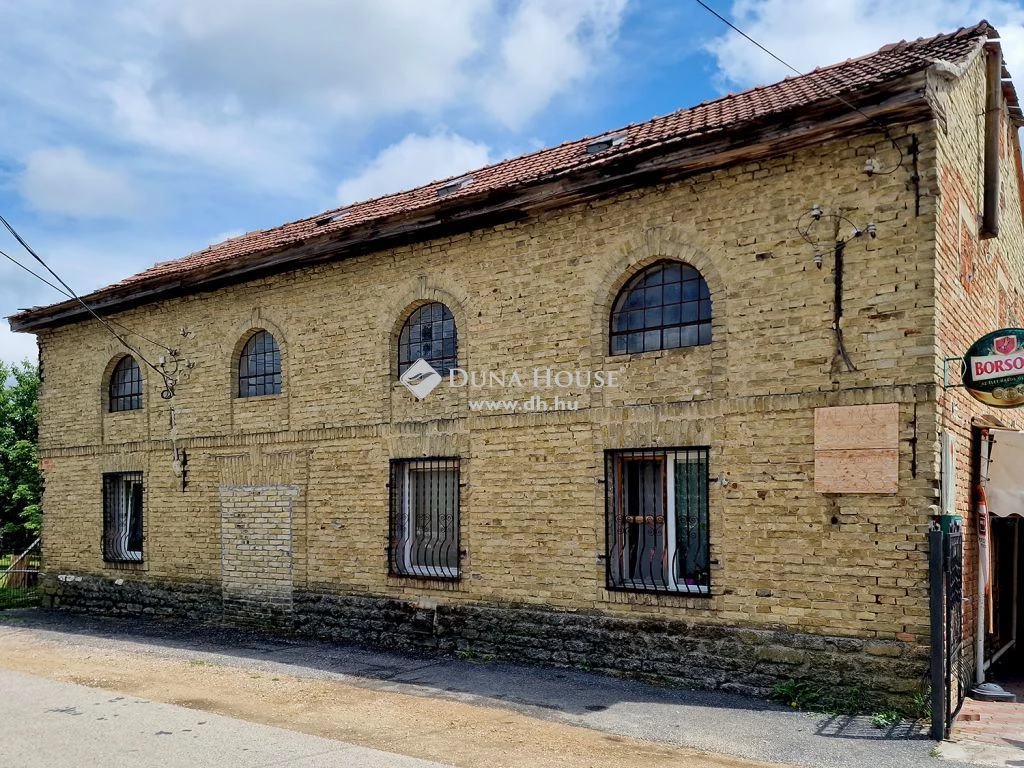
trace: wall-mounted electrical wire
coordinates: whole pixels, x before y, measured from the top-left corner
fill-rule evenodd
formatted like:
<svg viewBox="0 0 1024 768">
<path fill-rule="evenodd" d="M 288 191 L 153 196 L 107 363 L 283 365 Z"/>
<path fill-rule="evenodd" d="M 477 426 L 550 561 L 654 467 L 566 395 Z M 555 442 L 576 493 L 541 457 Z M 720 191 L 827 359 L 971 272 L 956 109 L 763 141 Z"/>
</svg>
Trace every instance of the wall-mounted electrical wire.
<svg viewBox="0 0 1024 768">
<path fill-rule="evenodd" d="M 847 351 L 842 329 L 844 260 L 845 251 L 848 241 L 866 235 L 872 239 L 877 238 L 877 227 L 872 221 L 861 227 L 843 213 L 827 211 L 818 204 L 799 216 L 795 228 L 798 233 L 814 250 L 813 263 L 818 269 L 822 269 L 824 249 L 820 241 L 811 235 L 813 228 L 822 221 L 830 221 L 833 225 L 832 240 L 834 288 L 832 327 L 836 342 L 836 350 L 850 373 L 858 370 Z M 841 237 L 840 230 L 844 224 L 850 227 L 850 237 Z M 805 218 L 809 220 L 805 226 L 801 226 Z"/>
</svg>

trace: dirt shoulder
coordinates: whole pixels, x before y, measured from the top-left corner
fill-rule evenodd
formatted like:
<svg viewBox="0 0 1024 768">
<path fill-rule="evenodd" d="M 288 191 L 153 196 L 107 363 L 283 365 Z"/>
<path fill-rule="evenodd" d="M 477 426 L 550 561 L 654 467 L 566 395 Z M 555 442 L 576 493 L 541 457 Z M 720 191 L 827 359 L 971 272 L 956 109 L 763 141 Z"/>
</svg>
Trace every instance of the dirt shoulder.
<svg viewBox="0 0 1024 768">
<path fill-rule="evenodd" d="M 314 680 L 199 661 L 160 658 L 144 653 L 52 642 L 30 631 L 7 625 L 0 629 L 0 666 L 53 679 L 160 701 L 368 747 L 471 768 L 628 765 L 665 766 L 696 768 L 754 768 L 770 764 L 656 744 L 540 719 L 502 709 L 370 689 L 334 681 Z"/>
</svg>

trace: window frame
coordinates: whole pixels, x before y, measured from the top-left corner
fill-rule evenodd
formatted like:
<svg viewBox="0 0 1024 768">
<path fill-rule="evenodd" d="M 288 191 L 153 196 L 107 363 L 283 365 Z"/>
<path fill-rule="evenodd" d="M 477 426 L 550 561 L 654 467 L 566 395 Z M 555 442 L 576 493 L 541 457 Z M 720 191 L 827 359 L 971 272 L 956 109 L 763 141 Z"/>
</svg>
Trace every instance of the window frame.
<svg viewBox="0 0 1024 768">
<path fill-rule="evenodd" d="M 683 261 L 674 259 L 662 259 L 645 266 L 630 275 L 615 296 L 608 314 L 608 356 L 617 356 L 711 345 L 713 339 L 713 302 L 707 280 L 699 269 Z M 659 269 L 663 270 L 671 265 L 681 268 L 680 291 L 680 300 L 666 303 L 663 296 L 660 304 L 647 306 L 646 302 L 640 307 L 626 308 L 625 303 L 634 291 L 666 286 L 664 281 L 656 286 L 641 285 L 648 275 Z M 616 322 L 619 317 L 630 312 L 641 312 L 645 317 L 640 327 L 616 331 Z M 664 313 L 667 308 L 679 306 L 679 322 L 664 323 Z M 693 299 L 683 299 L 684 289 L 687 282 L 697 282 L 697 297 Z M 697 342 L 685 344 L 681 343 L 684 329 L 695 328 Z M 683 310 L 688 305 L 696 305 L 696 320 L 683 322 Z M 665 346 L 665 333 L 674 330 L 678 331 L 680 343 Z M 659 335 L 658 346 L 647 348 L 645 336 L 656 331 Z M 642 337 L 641 349 L 631 349 L 628 337 L 638 334 Z M 662 320 L 657 323 L 646 324 L 646 314 L 655 311 L 662 315 Z M 625 348 L 617 351 L 615 342 L 620 338 L 625 340 Z M 688 271 L 694 273 L 696 278 L 686 276 Z M 707 316 L 701 312 L 706 303 Z"/>
<path fill-rule="evenodd" d="M 140 564 L 145 562 L 145 488 L 143 471 L 102 473 L 103 522 L 101 537 L 101 547 L 104 562 L 112 564 Z M 138 548 L 132 547 L 137 542 Z"/>
<path fill-rule="evenodd" d="M 396 369 L 398 379 L 421 357 L 411 357 L 411 351 L 414 345 L 411 340 L 407 342 L 403 340 L 407 331 L 412 334 L 411 326 L 423 326 L 429 323 L 413 322 L 424 310 L 437 306 L 442 307 L 442 316 L 440 320 L 430 321 L 429 325 L 439 325 L 451 321 L 453 334 L 449 337 L 444 336 L 443 331 L 436 341 L 441 347 L 441 353 L 430 358 L 422 357 L 443 377 L 447 376 L 451 370 L 458 367 L 459 351 L 459 338 L 458 323 L 450 307 L 442 301 L 429 301 L 418 305 L 410 311 L 403 321 L 399 329 L 396 341 Z M 453 342 L 453 355 L 444 355 L 443 350 L 444 342 L 450 338 Z"/>
<path fill-rule="evenodd" d="M 610 449 L 605 451 L 605 538 L 606 588 L 611 591 L 666 594 L 701 597 L 711 597 L 710 520 L 710 448 L 706 446 L 681 446 L 668 448 Z M 687 495 L 686 522 L 694 513 L 697 529 L 696 539 L 698 568 L 695 577 L 682 573 L 676 576 L 676 565 L 680 556 L 678 530 L 680 522 L 677 487 L 677 466 L 704 466 L 697 483 L 703 483 L 704 489 Z M 630 463 L 645 464 L 660 464 L 660 477 L 655 498 L 660 500 L 660 514 L 656 503 L 654 514 L 628 515 L 627 486 L 624 467 Z M 654 529 L 654 546 L 661 540 L 660 574 L 645 574 L 643 565 L 630 562 L 629 557 L 634 548 L 630 544 L 631 531 L 625 526 L 659 526 L 661 516 L 664 520 L 663 530 Z M 644 522 L 628 521 L 632 517 L 642 517 Z M 630 576 L 640 570 L 640 577 Z M 643 485 L 639 493 L 646 494 Z"/>
<path fill-rule="evenodd" d="M 442 457 L 402 458 L 391 459 L 389 465 L 389 533 L 388 546 L 389 576 L 437 579 L 452 581 L 461 580 L 461 461 L 460 457 Z M 454 471 L 454 480 L 452 487 L 453 499 L 448 500 L 452 518 L 451 530 L 435 537 L 440 541 L 445 542 L 449 552 L 453 552 L 455 565 L 415 563 L 413 551 L 417 544 L 413 498 L 415 494 L 411 480 L 415 471 Z M 403 537 L 402 531 L 414 533 Z"/>
<path fill-rule="evenodd" d="M 283 394 L 283 354 L 280 343 L 272 332 L 264 327 L 250 332 L 240 347 L 235 367 L 235 399 L 277 396 Z M 243 374 L 243 362 L 247 367 L 261 357 L 265 359 L 269 355 L 276 363 L 276 367 L 272 367 L 269 372 Z M 274 345 L 270 352 L 253 350 L 251 354 L 246 352 L 261 334 L 269 338 Z M 267 387 L 267 377 L 271 379 L 270 391 L 247 391 L 253 388 Z M 251 383 L 263 379 L 259 384 Z"/>
<path fill-rule="evenodd" d="M 137 360 L 131 355 L 122 355 L 111 370 L 107 383 L 107 413 L 114 413 L 141 410 L 143 406 L 143 381 L 140 367 Z M 128 393 L 124 394 L 126 387 Z"/>
</svg>

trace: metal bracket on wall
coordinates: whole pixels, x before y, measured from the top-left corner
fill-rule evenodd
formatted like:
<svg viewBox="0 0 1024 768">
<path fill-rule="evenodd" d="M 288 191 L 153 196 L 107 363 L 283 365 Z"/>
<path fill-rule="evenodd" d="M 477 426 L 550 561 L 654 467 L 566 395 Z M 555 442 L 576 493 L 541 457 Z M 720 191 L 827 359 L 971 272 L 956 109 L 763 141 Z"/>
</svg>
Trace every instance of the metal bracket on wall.
<svg viewBox="0 0 1024 768">
<path fill-rule="evenodd" d="M 948 357 L 943 360 L 943 389 L 956 388 L 963 388 L 963 383 L 950 384 L 951 377 L 950 374 L 952 362 L 958 363 L 958 370 L 957 381 L 962 380 L 963 370 L 963 357 Z"/>
</svg>

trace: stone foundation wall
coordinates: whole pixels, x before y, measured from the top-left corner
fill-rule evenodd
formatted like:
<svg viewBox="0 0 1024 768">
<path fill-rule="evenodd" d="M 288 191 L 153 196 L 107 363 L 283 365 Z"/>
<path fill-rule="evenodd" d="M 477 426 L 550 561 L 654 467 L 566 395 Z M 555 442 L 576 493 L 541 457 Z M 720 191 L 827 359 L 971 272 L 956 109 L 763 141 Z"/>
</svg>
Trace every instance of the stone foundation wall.
<svg viewBox="0 0 1024 768">
<path fill-rule="evenodd" d="M 929 661 L 922 651 L 902 642 L 825 636 L 781 630 L 712 626 L 671 620 L 631 619 L 597 613 L 544 610 L 512 605 L 440 604 L 428 607 L 409 601 L 384 597 L 340 595 L 295 591 L 292 616 L 280 615 L 266 627 L 319 639 L 415 652 L 572 667 L 702 689 L 717 689 L 761 697 L 771 696 L 774 686 L 793 680 L 821 686 L 836 694 L 853 691 L 872 706 L 905 706 L 924 683 Z M 144 615 L 191 620 L 236 623 L 245 619 L 223 611 L 219 586 L 171 583 L 157 584 L 92 577 L 49 577 L 44 582 L 45 605 L 106 615 Z"/>
</svg>

